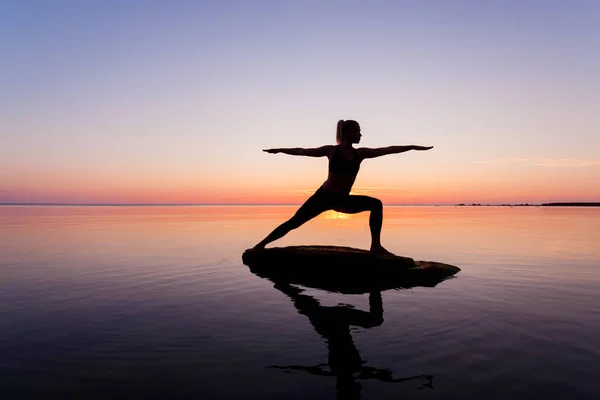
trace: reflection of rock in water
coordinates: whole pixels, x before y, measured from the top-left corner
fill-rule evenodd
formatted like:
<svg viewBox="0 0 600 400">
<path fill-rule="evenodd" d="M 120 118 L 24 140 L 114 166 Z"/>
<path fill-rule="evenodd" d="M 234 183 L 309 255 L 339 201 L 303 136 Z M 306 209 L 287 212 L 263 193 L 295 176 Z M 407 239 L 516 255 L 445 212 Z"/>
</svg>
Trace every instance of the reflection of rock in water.
<svg viewBox="0 0 600 400">
<path fill-rule="evenodd" d="M 431 375 L 422 375 L 400 378 L 395 378 L 390 370 L 367 366 L 362 359 L 350 333 L 350 326 L 359 326 L 367 329 L 383 324 L 383 309 L 381 292 L 374 292 L 369 295 L 369 312 L 364 311 L 341 305 L 330 307 L 323 306 L 314 298 L 301 292 L 302 290 L 287 284 L 275 284 L 274 287 L 290 297 L 299 313 L 308 317 L 315 330 L 326 339 L 328 350 L 328 364 L 320 364 L 313 366 L 290 365 L 286 366 L 272 366 L 272 368 L 282 369 L 288 372 L 303 371 L 316 375 L 327 376 L 335 376 L 337 381 L 338 398 L 360 398 L 360 385 L 355 379 L 375 379 L 385 382 L 393 383 L 414 380 L 421 380 L 423 384 L 419 388 L 433 388 Z"/>
</svg>

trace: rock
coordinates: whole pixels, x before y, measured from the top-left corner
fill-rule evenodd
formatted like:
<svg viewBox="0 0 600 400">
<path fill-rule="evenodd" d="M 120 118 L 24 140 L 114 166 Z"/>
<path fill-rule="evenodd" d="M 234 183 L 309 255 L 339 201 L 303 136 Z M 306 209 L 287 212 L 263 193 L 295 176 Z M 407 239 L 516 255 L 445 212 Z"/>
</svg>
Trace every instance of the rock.
<svg viewBox="0 0 600 400">
<path fill-rule="evenodd" d="M 271 280 L 275 282 L 296 284 L 336 292 L 354 294 L 398 288 L 408 288 L 418 286 L 433 286 L 461 271 L 458 267 L 442 263 L 429 261 L 416 261 L 411 258 L 392 255 L 374 254 L 368 251 L 349 247 L 329 246 L 318 246 L 300 246 L 278 247 L 259 250 L 247 249 L 242 256 L 243 262 L 257 275 Z"/>
</svg>

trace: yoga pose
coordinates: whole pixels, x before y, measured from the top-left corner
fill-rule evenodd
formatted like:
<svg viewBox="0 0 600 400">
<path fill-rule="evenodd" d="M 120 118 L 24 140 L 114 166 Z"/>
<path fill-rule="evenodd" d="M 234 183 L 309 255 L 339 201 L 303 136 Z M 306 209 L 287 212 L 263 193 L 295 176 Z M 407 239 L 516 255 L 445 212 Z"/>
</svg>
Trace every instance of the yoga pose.
<svg viewBox="0 0 600 400">
<path fill-rule="evenodd" d="M 317 148 L 283 148 L 262 150 L 269 153 L 279 153 L 315 157 L 329 157 L 329 171 L 328 178 L 314 194 L 304 203 L 290 219 L 276 228 L 264 239 L 256 245 L 253 249 L 262 249 L 268 244 L 280 238 L 325 211 L 332 210 L 343 213 L 352 214 L 370 210 L 369 224 L 371 236 L 371 251 L 377 253 L 390 254 L 381 244 L 380 236 L 382 227 L 383 211 L 382 203 L 379 199 L 369 196 L 349 194 L 355 180 L 360 167 L 360 163 L 365 159 L 414 150 L 427 150 L 434 148 L 413 145 L 403 146 L 392 146 L 380 148 L 353 148 L 353 143 L 360 143 L 361 133 L 360 125 L 354 120 L 340 120 L 337 125 L 336 139 L 338 146 L 328 145 Z"/>
</svg>

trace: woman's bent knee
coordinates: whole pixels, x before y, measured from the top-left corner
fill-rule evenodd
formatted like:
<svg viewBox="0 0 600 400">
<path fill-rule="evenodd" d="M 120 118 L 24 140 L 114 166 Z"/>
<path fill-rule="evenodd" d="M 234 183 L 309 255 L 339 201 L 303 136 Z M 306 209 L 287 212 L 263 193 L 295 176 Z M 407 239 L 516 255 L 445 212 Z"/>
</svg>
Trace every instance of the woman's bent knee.
<svg viewBox="0 0 600 400">
<path fill-rule="evenodd" d="M 371 210 L 374 211 L 379 211 L 383 209 L 383 204 L 381 200 L 376 198 L 373 198 L 371 204 Z"/>
</svg>

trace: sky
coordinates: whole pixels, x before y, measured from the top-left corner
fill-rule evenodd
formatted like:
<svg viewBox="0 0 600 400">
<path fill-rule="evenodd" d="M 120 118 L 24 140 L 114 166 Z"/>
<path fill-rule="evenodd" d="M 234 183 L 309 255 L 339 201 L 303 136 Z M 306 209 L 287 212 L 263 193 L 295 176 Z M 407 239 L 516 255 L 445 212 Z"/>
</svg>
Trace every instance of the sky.
<svg viewBox="0 0 600 400">
<path fill-rule="evenodd" d="M 288 147 L 312 148 L 335 143 L 335 129 L 338 119 L 358 120 L 363 135 L 359 148 L 411 144 L 435 147 L 429 151 L 412 151 L 363 161 L 352 193 L 376 196 L 386 204 L 539 203 L 558 201 L 600 201 L 600 2 L 583 0 L 561 1 L 334 1 L 199 1 L 107 0 L 102 2 L 5 0 L 0 9 L 0 203 L 271 204 L 300 204 L 327 178 L 327 159 L 264 153 L 262 149 Z"/>
</svg>

